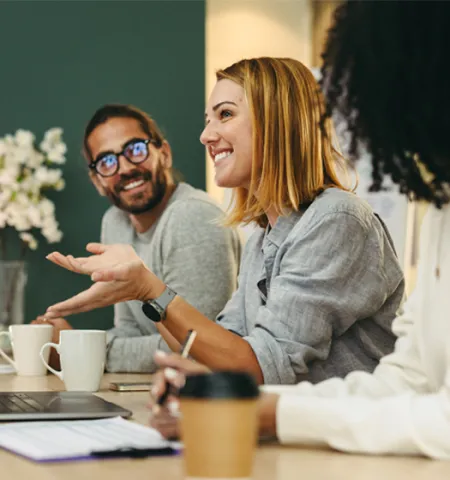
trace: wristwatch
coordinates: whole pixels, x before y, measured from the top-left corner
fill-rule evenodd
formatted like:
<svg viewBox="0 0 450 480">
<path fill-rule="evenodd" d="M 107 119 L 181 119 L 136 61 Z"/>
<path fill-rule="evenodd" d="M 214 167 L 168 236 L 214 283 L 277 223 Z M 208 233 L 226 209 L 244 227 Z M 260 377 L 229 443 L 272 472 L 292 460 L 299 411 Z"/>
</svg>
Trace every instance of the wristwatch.
<svg viewBox="0 0 450 480">
<path fill-rule="evenodd" d="M 166 285 L 166 288 L 163 292 L 158 298 L 151 300 L 144 301 L 142 306 L 142 310 L 145 315 L 154 322 L 159 322 L 165 319 L 167 307 L 169 304 L 177 294 L 176 292 Z"/>
</svg>

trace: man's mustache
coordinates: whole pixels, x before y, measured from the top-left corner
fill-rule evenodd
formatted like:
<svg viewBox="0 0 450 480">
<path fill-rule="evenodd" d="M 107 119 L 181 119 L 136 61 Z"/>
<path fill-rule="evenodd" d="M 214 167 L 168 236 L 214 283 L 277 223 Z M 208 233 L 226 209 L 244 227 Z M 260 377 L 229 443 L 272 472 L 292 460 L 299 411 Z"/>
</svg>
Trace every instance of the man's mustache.
<svg viewBox="0 0 450 480">
<path fill-rule="evenodd" d="M 153 177 L 152 173 L 149 171 L 145 171 L 143 172 L 139 172 L 133 173 L 126 175 L 120 175 L 120 178 L 118 182 L 114 187 L 115 194 L 119 194 L 130 181 L 142 180 L 145 181 L 152 181 Z"/>
</svg>

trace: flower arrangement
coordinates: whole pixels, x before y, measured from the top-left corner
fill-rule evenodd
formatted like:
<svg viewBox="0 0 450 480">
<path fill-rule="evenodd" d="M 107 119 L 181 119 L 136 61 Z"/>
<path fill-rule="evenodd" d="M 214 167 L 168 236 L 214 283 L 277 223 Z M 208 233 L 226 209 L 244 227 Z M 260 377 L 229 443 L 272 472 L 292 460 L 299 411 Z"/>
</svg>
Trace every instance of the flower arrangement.
<svg viewBox="0 0 450 480">
<path fill-rule="evenodd" d="M 34 250 L 39 246 L 35 233 L 40 233 L 50 244 L 61 241 L 62 234 L 55 216 L 55 204 L 45 195 L 51 190 L 61 191 L 65 185 L 60 167 L 65 161 L 66 146 L 62 139 L 62 128 L 52 128 L 47 131 L 37 148 L 35 142 L 35 137 L 32 132 L 20 129 L 13 135 L 0 136 L 0 331 L 6 329 L 11 323 L 23 323 L 23 289 L 26 281 L 23 260 L 28 249 Z M 10 232 L 18 235 L 21 249 L 17 261 L 7 261 L 11 255 L 7 248 L 7 240 L 11 240 Z"/>
<path fill-rule="evenodd" d="M 52 128 L 46 131 L 38 149 L 35 145 L 35 137 L 32 132 L 20 129 L 13 135 L 7 135 L 0 139 L 0 259 L 6 259 L 6 229 L 13 229 L 18 233 L 22 246 L 21 258 L 25 255 L 27 248 L 35 250 L 39 244 L 35 234 L 40 231 L 43 237 L 50 243 L 55 243 L 61 241 L 62 235 L 55 217 L 55 207 L 53 202 L 46 197 L 46 192 L 53 190 L 59 191 L 63 189 L 65 185 L 59 166 L 65 163 L 66 144 L 62 141 L 62 128 Z"/>
</svg>

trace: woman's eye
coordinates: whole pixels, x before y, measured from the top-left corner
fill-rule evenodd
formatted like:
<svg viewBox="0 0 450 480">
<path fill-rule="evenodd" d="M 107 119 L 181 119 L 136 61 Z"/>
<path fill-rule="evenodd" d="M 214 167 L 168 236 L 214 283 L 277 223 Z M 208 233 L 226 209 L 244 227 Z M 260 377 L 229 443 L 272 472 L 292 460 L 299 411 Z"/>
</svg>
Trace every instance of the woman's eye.
<svg viewBox="0 0 450 480">
<path fill-rule="evenodd" d="M 220 113 L 220 117 L 221 119 L 231 117 L 232 115 L 231 111 L 229 110 L 222 110 Z"/>
</svg>

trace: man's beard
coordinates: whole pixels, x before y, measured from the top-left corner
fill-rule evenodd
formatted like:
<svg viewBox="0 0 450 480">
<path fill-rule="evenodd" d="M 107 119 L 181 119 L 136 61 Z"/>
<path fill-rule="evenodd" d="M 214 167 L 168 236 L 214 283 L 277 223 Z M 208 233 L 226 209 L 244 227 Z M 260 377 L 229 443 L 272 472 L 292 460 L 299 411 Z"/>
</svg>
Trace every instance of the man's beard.
<svg viewBox="0 0 450 480">
<path fill-rule="evenodd" d="M 136 171 L 129 175 L 121 175 L 120 180 L 113 190 L 108 190 L 106 194 L 108 198 L 115 206 L 124 211 L 131 214 L 140 214 L 151 210 L 161 203 L 166 193 L 167 189 L 167 183 L 163 168 L 159 169 L 159 170 L 154 177 L 150 171 Z M 152 182 L 152 195 L 145 200 L 146 192 L 137 194 L 135 199 L 131 199 L 129 203 L 122 200 L 120 194 L 126 184 L 134 180 L 143 180 L 145 183 Z"/>
</svg>

